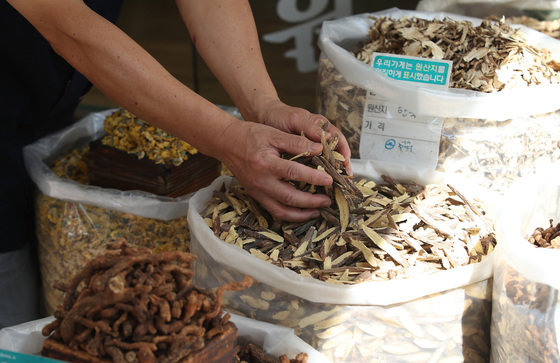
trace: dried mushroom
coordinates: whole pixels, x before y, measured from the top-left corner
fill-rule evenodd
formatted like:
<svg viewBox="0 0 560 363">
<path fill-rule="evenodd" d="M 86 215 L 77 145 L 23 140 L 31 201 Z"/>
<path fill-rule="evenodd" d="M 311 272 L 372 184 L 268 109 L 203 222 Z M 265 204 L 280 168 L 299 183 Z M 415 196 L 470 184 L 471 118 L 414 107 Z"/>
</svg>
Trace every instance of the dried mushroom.
<svg viewBox="0 0 560 363">
<path fill-rule="evenodd" d="M 334 283 L 351 284 L 370 280 L 389 279 L 413 276 L 430 271 L 448 269 L 479 261 L 492 251 L 496 243 L 492 226 L 479 202 L 469 200 L 451 185 L 433 185 L 421 186 L 414 183 L 401 183 L 385 176 L 384 183 L 379 184 L 363 179 L 356 182 L 346 174 L 341 155 L 336 152 L 337 138 L 333 137 L 327 142 L 323 137 L 323 153 L 317 156 L 298 155 L 291 159 L 325 171 L 331 175 L 334 181 L 333 186 L 325 187 L 295 183 L 299 190 L 328 194 L 333 202 L 331 207 L 320 209 L 321 217 L 302 223 L 284 223 L 272 220 L 245 191 L 241 185 L 235 185 L 215 191 L 214 196 L 203 216 L 215 235 L 224 241 L 244 249 L 256 257 L 278 266 L 291 269 L 302 275 Z"/>
<path fill-rule="evenodd" d="M 186 142 L 169 134 L 165 131 L 149 124 L 126 110 L 120 109 L 105 118 L 104 124 L 104 128 L 107 134 L 101 140 L 102 144 L 137 155 L 139 159 L 146 157 L 158 164 L 171 164 L 175 166 L 179 166 L 191 155 L 197 153 L 197 149 Z"/>
<path fill-rule="evenodd" d="M 64 300 L 55 312 L 55 320 L 43 328 L 43 335 L 49 336 L 43 348 L 43 354 L 52 355 L 62 345 L 65 349 L 58 353 L 78 352 L 99 359 L 109 359 L 114 362 L 168 362 L 191 361 L 214 339 L 232 334 L 236 337 L 235 326 L 229 320 L 229 314 L 222 315 L 222 294 L 228 290 L 242 290 L 250 286 L 253 280 L 248 276 L 241 282 L 231 282 L 218 288 L 215 292 L 201 290 L 193 286 L 191 264 L 196 256 L 184 252 L 174 251 L 154 254 L 148 248 L 131 248 L 123 239 L 108 247 L 103 254 L 92 260 L 69 281 L 58 286 L 65 294 Z"/>
</svg>

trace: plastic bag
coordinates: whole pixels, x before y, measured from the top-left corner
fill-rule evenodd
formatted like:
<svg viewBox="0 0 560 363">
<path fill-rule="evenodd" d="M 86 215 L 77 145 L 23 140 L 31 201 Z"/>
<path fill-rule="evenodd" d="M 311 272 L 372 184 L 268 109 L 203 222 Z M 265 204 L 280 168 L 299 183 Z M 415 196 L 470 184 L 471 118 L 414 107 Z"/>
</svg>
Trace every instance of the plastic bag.
<svg viewBox="0 0 560 363">
<path fill-rule="evenodd" d="M 558 293 L 560 289 L 560 250 L 553 248 L 536 248 L 526 240 L 537 227 L 548 228 L 551 218 L 556 224 L 560 219 L 560 164 L 551 164 L 547 170 L 542 170 L 530 177 L 523 178 L 514 184 L 504 199 L 504 206 L 496 225 L 498 244 L 495 252 L 496 256 L 494 270 L 491 336 L 492 358 L 494 362 L 535 362 L 540 361 L 555 362 L 560 360 L 560 301 Z"/>
<path fill-rule="evenodd" d="M 307 353 L 309 358 L 309 362 L 313 362 L 322 363 L 326 362 L 325 358 L 319 353 L 293 334 L 293 330 L 253 320 L 232 314 L 230 320 L 235 324 L 238 330 L 239 343 L 252 343 L 262 348 L 268 354 L 278 357 L 281 355 L 287 355 L 290 359 L 302 352 Z M 45 318 L 28 322 L 14 326 L 0 329 L 0 349 L 21 353 L 35 355 L 39 355 L 42 348 L 43 343 L 46 338 L 42 335 L 41 331 L 43 327 L 53 321 L 54 317 L 50 316 Z"/>
<path fill-rule="evenodd" d="M 389 163 L 404 169 L 414 169 L 418 172 L 436 170 L 447 173 L 459 173 L 472 178 L 485 187 L 503 193 L 516 178 L 532 173 L 541 165 L 559 159 L 560 151 L 556 144 L 560 136 L 560 99 L 555 96 L 560 90 L 560 85 L 543 85 L 486 93 L 462 89 L 425 87 L 397 81 L 375 71 L 368 65 L 356 59 L 350 51 L 356 51 L 361 43 L 368 40 L 368 30 L 373 22 L 370 17 L 388 16 L 395 19 L 414 16 L 427 19 L 441 19 L 448 17 L 458 20 L 467 20 L 478 26 L 482 20 L 443 12 L 433 13 L 393 9 L 323 22 L 319 41 L 321 52 L 318 74 L 318 112 L 324 115 L 342 130 L 349 142 L 353 157 L 368 160 L 375 164 Z M 535 46 L 549 49 L 558 60 L 560 53 L 560 41 L 523 26 L 519 26 Z"/>
<path fill-rule="evenodd" d="M 126 238 L 131 245 L 139 245 L 149 247 L 157 251 L 175 249 L 188 250 L 190 241 L 188 226 L 186 217 L 190 195 L 174 198 L 165 197 L 141 191 L 123 191 L 82 184 L 70 179 L 58 177 L 50 167 L 51 163 L 71 151 L 87 145 L 92 141 L 101 138 L 105 132 L 103 127 L 105 117 L 115 110 L 109 110 L 101 112 L 93 113 L 65 129 L 47 136 L 24 148 L 24 158 L 27 170 L 37 187 L 38 191 L 35 201 L 36 229 L 39 245 L 39 254 L 46 313 L 53 314 L 62 297 L 62 292 L 53 287 L 55 283 L 67 281 L 91 259 L 103 251 L 105 246 L 120 238 Z M 223 108 L 235 115 L 236 109 Z"/>
<path fill-rule="evenodd" d="M 424 275 L 414 278 L 366 282 L 354 285 L 337 285 L 302 276 L 286 268 L 281 268 L 256 258 L 240 248 L 223 242 L 216 237 L 201 216 L 215 189 L 233 180 L 227 177 L 219 177 L 209 187 L 197 191 L 190 201 L 188 218 L 191 231 L 191 249 L 198 257 L 194 265 L 196 285 L 211 289 L 228 281 L 239 280 L 245 275 L 251 275 L 255 280 L 251 288 L 240 292 L 229 292 L 224 295 L 224 309 L 255 319 L 293 328 L 298 336 L 334 362 L 352 362 L 366 360 L 401 362 L 436 361 L 446 358 L 453 360 L 486 361 L 489 354 L 489 325 L 491 301 L 491 277 L 493 253 L 486 257 L 482 262 Z M 353 165 L 355 175 L 362 175 L 360 168 Z"/>
</svg>

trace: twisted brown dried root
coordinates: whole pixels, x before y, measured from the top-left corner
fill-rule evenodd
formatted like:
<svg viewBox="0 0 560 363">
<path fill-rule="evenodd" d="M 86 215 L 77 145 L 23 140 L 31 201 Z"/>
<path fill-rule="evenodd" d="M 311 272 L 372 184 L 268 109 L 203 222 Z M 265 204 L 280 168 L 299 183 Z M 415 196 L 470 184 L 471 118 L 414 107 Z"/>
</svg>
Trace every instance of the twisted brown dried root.
<svg viewBox="0 0 560 363">
<path fill-rule="evenodd" d="M 93 260 L 66 285 L 59 285 L 66 295 L 63 303 L 55 313 L 56 320 L 44 327 L 42 334 L 74 351 L 84 352 L 93 357 L 120 362 L 134 361 L 145 362 L 177 362 L 202 350 L 210 339 L 230 331 L 234 328 L 227 315 L 220 317 L 222 296 L 225 291 L 247 289 L 253 282 L 249 276 L 241 282 L 232 282 L 218 288 L 215 293 L 198 289 L 192 285 L 192 272 L 190 264 L 197 257 L 186 252 L 174 251 L 155 254 L 146 248 L 132 248 L 122 239 L 110 247 L 106 253 Z"/>
</svg>

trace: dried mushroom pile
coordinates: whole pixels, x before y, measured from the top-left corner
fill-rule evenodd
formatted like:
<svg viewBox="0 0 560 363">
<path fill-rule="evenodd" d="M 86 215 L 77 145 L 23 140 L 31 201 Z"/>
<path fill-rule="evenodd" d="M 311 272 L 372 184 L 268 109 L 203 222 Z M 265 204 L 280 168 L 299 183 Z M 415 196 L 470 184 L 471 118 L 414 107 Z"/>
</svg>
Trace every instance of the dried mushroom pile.
<svg viewBox="0 0 560 363">
<path fill-rule="evenodd" d="M 155 254 L 146 248 L 131 248 L 122 240 L 109 247 L 105 253 L 90 262 L 66 284 L 59 286 L 65 293 L 64 301 L 55 313 L 56 320 L 43 328 L 43 334 L 48 337 L 45 347 L 49 348 L 52 339 L 75 351 L 83 352 L 100 359 L 109 359 L 114 362 L 178 362 L 196 355 L 212 339 L 236 329 L 229 320 L 229 314 L 222 316 L 221 298 L 224 291 L 246 289 L 253 281 L 248 277 L 242 282 L 232 282 L 218 288 L 215 293 L 203 291 L 193 286 L 190 265 L 196 256 L 178 251 Z"/>
<path fill-rule="evenodd" d="M 144 217 L 92 205 L 58 199 L 39 193 L 36 197 L 36 228 L 39 245 L 39 254 L 43 283 L 43 291 L 47 313 L 52 314 L 62 298 L 62 293 L 52 287 L 55 281 L 65 281 L 80 270 L 84 264 L 97 255 L 109 244 L 121 238 L 125 238 L 133 245 L 148 247 L 156 252 L 174 250 L 189 251 L 190 235 L 186 216 L 167 221 Z M 87 151 L 87 148 L 75 149 L 55 160 L 51 168 L 58 177 L 74 181 L 85 185 L 89 184 L 87 166 L 83 159 L 84 155 Z"/>
<path fill-rule="evenodd" d="M 321 217 L 304 223 L 271 223 L 269 218 L 238 184 L 216 191 L 203 216 L 218 238 L 246 250 L 254 256 L 281 267 L 289 268 L 303 275 L 334 283 L 351 284 L 369 280 L 388 279 L 415 276 L 425 272 L 451 268 L 479 261 L 494 249 L 495 241 L 492 227 L 479 203 L 467 200 L 462 194 L 450 185 L 429 185 L 425 187 L 411 183 L 399 183 L 385 176 L 385 183 L 377 185 L 374 181 L 361 180 L 355 183 L 346 173 L 340 156 L 335 150 L 338 138 L 334 137 L 327 142 L 323 136 L 323 151 L 321 155 L 311 157 L 304 155 L 295 156 L 291 159 L 326 171 L 334 178 L 333 186 L 324 188 L 311 185 L 296 185 L 301 190 L 325 193 L 334 201 L 332 207 L 321 209 Z"/>
<path fill-rule="evenodd" d="M 560 361 L 559 348 L 557 342 L 558 328 L 555 318 L 557 307 L 560 303 L 557 289 L 546 284 L 530 280 L 509 266 L 503 271 L 498 272 L 504 276 L 498 281 L 502 281 L 503 285 L 494 302 L 492 318 L 493 330 L 492 334 L 497 336 L 492 341 L 501 356 L 510 358 L 535 361 L 554 362 Z M 530 244 L 538 248 L 560 248 L 560 224 L 554 225 L 550 219 L 550 226 L 546 228 L 538 227 L 527 239 Z M 530 337 L 530 340 L 520 339 L 512 339 L 509 337 Z"/>
<path fill-rule="evenodd" d="M 355 56 L 360 60 L 371 65 L 373 52 L 400 54 L 429 58 L 451 60 L 453 64 L 450 87 L 468 89 L 483 92 L 492 92 L 524 86 L 543 84 L 560 84 L 560 64 L 553 60 L 547 50 L 537 48 L 528 44 L 521 33 L 502 21 L 483 20 L 479 26 L 474 26 L 470 21 L 459 21 L 451 19 L 437 20 L 427 20 L 414 17 L 406 17 L 395 19 L 382 17 L 374 19 L 375 23 L 369 30 L 370 40 Z"/>
<path fill-rule="evenodd" d="M 107 135 L 102 138 L 101 142 L 105 145 L 137 155 L 139 159 L 146 157 L 158 164 L 171 164 L 175 166 L 179 166 L 191 155 L 197 153 L 197 149 L 186 142 L 169 134 L 163 130 L 154 126 L 148 124 L 144 121 L 138 118 L 127 110 L 119 109 L 105 119 L 104 126 Z"/>
</svg>

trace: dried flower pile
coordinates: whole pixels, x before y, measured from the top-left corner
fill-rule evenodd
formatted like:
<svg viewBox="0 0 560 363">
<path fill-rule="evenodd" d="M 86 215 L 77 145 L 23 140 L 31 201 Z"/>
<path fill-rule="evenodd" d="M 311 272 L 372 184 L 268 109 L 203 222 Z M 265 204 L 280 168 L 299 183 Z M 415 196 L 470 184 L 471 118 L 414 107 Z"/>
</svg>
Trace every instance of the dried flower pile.
<svg viewBox="0 0 560 363">
<path fill-rule="evenodd" d="M 247 277 L 241 282 L 232 282 L 218 288 L 215 293 L 200 290 L 193 285 L 191 265 L 196 256 L 178 251 L 155 254 L 146 248 L 131 248 L 123 239 L 109 247 L 105 254 L 91 261 L 66 284 L 58 285 L 65 293 L 64 301 L 55 313 L 56 320 L 43 328 L 43 335 L 50 336 L 43 348 L 50 352 L 53 340 L 74 351 L 83 352 L 100 359 L 110 359 L 114 362 L 178 362 L 196 356 L 212 339 L 229 334 L 236 329 L 230 321 L 228 314 L 222 316 L 221 298 L 224 291 L 245 289 L 251 285 L 252 279 Z"/>
<path fill-rule="evenodd" d="M 415 17 L 405 17 L 398 19 L 380 17 L 375 19 L 369 33 L 371 39 L 355 56 L 360 60 L 371 65 L 373 52 L 401 54 L 429 58 L 451 60 L 453 64 L 450 87 L 468 89 L 484 92 L 492 92 L 524 86 L 543 84 L 560 84 L 560 64 L 553 60 L 548 50 L 537 48 L 527 43 L 522 33 L 502 21 L 483 20 L 479 26 L 474 26 L 470 21 L 459 21 L 451 19 L 437 20 L 427 20 Z"/>
<path fill-rule="evenodd" d="M 136 154 L 139 159 L 146 157 L 158 164 L 171 164 L 174 166 L 179 166 L 191 155 L 197 153 L 197 149 L 186 142 L 169 134 L 163 130 L 149 124 L 138 118 L 127 110 L 119 109 L 105 119 L 104 128 L 107 134 L 101 140 L 103 144 L 130 153 Z"/>
<path fill-rule="evenodd" d="M 203 217 L 219 238 L 246 250 L 254 256 L 281 267 L 289 268 L 303 275 L 334 283 L 350 284 L 370 280 L 413 276 L 424 272 L 451 268 L 479 261 L 494 249 L 495 241 L 492 227 L 485 214 L 480 203 L 467 199 L 451 185 L 429 185 L 425 187 L 412 183 L 400 183 L 385 176 L 385 183 L 377 185 L 374 181 L 361 180 L 355 183 L 346 173 L 341 157 L 336 151 L 337 140 L 334 136 L 327 142 L 323 137 L 323 153 L 317 156 L 296 155 L 291 159 L 327 171 L 334 180 L 333 186 L 324 188 L 311 185 L 296 185 L 301 190 L 325 193 L 333 199 L 333 206 L 321 209 L 321 217 L 304 223 L 289 223 L 273 222 L 247 194 L 241 186 L 235 185 L 216 191 Z"/>
</svg>

